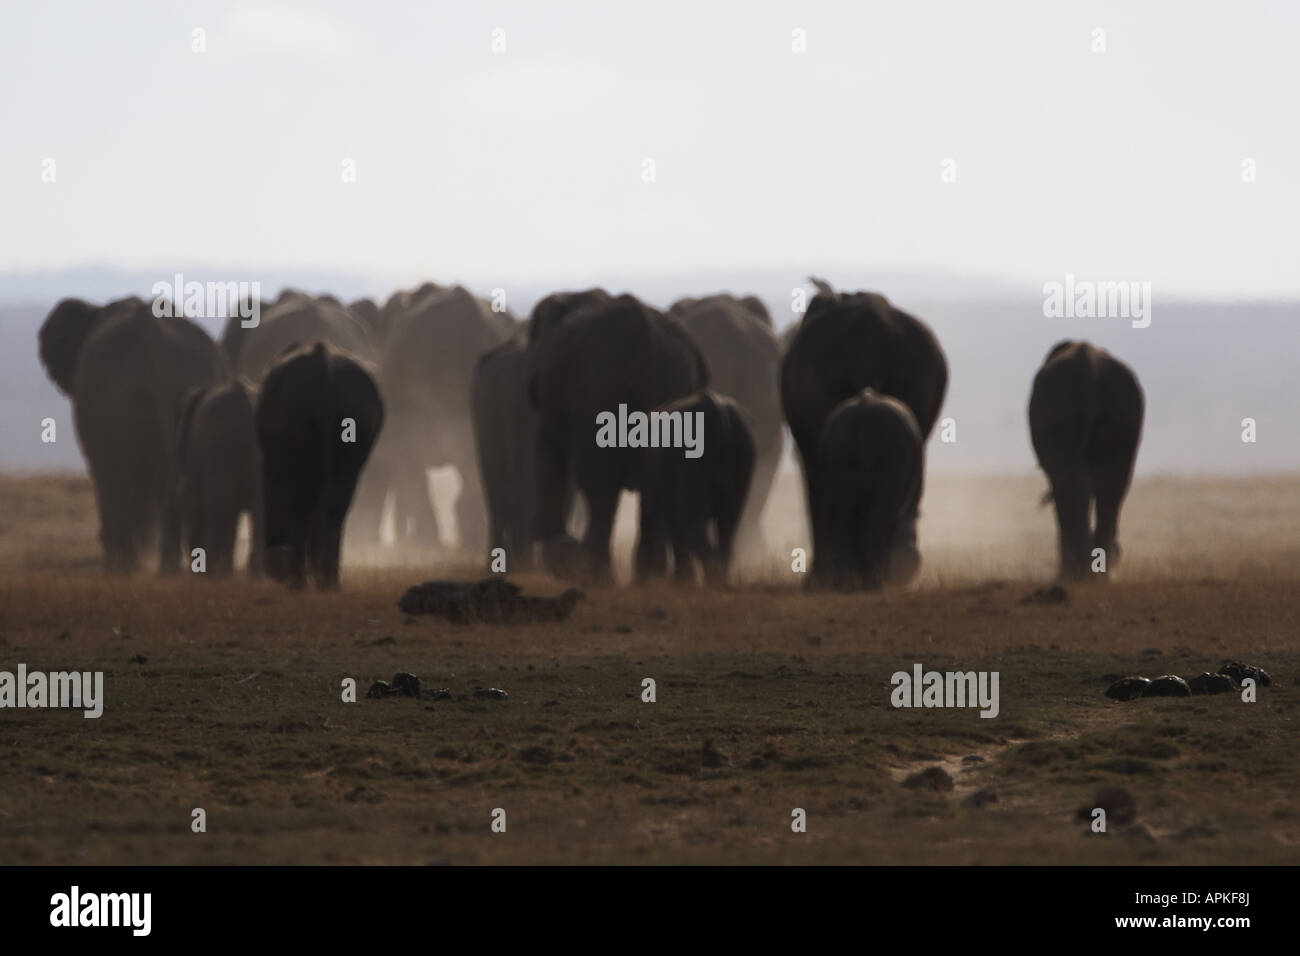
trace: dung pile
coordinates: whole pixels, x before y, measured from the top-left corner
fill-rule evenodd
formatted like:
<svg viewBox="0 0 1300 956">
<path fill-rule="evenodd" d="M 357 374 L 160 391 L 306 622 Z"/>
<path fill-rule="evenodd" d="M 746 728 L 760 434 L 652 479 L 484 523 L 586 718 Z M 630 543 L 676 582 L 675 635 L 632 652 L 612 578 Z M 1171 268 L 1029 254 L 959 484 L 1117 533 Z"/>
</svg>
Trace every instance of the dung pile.
<svg viewBox="0 0 1300 956">
<path fill-rule="evenodd" d="M 1204 694 L 1218 694 L 1234 691 L 1244 679 L 1252 679 L 1260 686 L 1271 686 L 1271 676 L 1261 668 L 1236 661 L 1225 661 L 1216 675 L 1205 671 L 1193 679 L 1184 679 L 1175 675 L 1165 675 L 1152 679 L 1140 676 L 1125 677 L 1114 680 L 1107 689 L 1106 696 L 1118 700 L 1125 701 L 1141 697 L 1170 696 L 1183 697 Z"/>
<path fill-rule="evenodd" d="M 398 608 L 408 615 L 433 615 L 458 623 L 512 624 L 561 621 L 567 620 L 579 600 L 586 596 L 582 591 L 571 588 L 554 597 L 523 596 L 520 587 L 500 578 L 487 578 L 476 582 L 428 581 L 408 589 L 398 601 Z"/>
</svg>

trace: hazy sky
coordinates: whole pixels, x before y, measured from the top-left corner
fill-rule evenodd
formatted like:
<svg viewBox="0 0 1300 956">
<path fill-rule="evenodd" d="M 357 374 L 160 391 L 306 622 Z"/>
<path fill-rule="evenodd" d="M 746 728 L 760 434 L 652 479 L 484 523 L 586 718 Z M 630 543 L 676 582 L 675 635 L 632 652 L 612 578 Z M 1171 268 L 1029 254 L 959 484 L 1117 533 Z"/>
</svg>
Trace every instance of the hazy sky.
<svg viewBox="0 0 1300 956">
<path fill-rule="evenodd" d="M 393 279 L 542 280 L 561 285 L 609 275 L 659 275 L 706 269 L 920 270 L 1043 282 L 1063 276 L 1151 281 L 1159 294 L 1300 295 L 1300 123 L 1300 2 L 1099 2 L 575 3 L 352 2 L 50 2 L 6 4 L 0 40 L 0 272 L 97 262 L 164 269 L 175 263 L 329 266 Z M 54 159 L 55 183 L 41 182 L 44 160 Z M 1243 183 L 1243 161 L 1253 160 L 1257 182 Z M 343 182 L 344 160 L 355 160 L 356 182 Z M 194 29 L 205 30 L 206 52 L 194 52 Z M 956 182 L 941 178 L 946 159 L 955 161 Z M 1105 53 L 1093 52 L 1096 28 L 1104 30 Z M 494 29 L 503 31 L 505 51 L 493 52 Z M 802 29 L 807 52 L 792 50 Z"/>
</svg>

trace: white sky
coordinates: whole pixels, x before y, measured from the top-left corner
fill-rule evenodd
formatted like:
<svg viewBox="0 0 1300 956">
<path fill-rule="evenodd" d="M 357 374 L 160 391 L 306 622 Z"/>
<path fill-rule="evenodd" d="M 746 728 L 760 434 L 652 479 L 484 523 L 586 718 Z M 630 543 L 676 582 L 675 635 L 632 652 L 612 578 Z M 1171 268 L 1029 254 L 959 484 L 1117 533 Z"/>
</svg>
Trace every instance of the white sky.
<svg viewBox="0 0 1300 956">
<path fill-rule="evenodd" d="M 427 277 L 554 282 L 719 269 L 790 269 L 793 278 L 840 268 L 947 272 L 1042 282 L 1063 276 L 1150 281 L 1164 295 L 1300 295 L 1300 122 L 1300 3 L 1267 2 L 700 2 L 607 3 L 519 2 L 69 2 L 5 3 L 0 47 L 0 272 L 98 263 L 166 269 L 171 262 L 324 266 L 408 281 Z M 57 183 L 41 183 L 43 159 L 56 160 Z M 193 28 L 206 29 L 206 53 L 191 52 Z M 941 182 L 941 162 L 956 160 L 957 183 Z M 341 182 L 343 159 L 356 160 L 357 182 Z M 794 29 L 806 30 L 807 53 L 791 52 Z M 1105 29 L 1106 53 L 1091 53 L 1094 28 Z M 1255 160 L 1258 182 L 1241 182 L 1245 158 Z M 506 52 L 492 53 L 492 30 L 504 30 Z M 655 161 L 657 182 L 642 182 L 643 160 Z"/>
</svg>

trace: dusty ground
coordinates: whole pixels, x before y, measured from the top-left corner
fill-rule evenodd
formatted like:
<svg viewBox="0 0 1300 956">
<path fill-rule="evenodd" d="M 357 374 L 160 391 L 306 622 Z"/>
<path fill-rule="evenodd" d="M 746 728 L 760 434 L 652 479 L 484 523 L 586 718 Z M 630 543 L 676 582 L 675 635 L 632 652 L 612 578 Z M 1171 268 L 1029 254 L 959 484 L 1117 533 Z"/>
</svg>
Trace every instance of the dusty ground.
<svg viewBox="0 0 1300 956">
<path fill-rule="evenodd" d="M 0 478 L 0 668 L 105 670 L 107 705 L 99 721 L 62 711 L 0 710 L 0 863 L 646 862 L 1023 863 L 1294 863 L 1300 861 L 1300 611 L 1300 477 L 1233 482 L 1154 478 L 1135 487 L 1124 520 L 1125 564 L 1105 582 L 1071 589 L 1067 604 L 1020 603 L 1050 576 L 1051 512 L 1036 510 L 1040 479 L 931 479 L 921 535 L 927 568 L 915 589 L 877 596 L 804 595 L 788 566 L 788 548 L 802 543 L 795 482 L 784 481 L 767 525 L 771 548 L 746 574 L 754 583 L 722 592 L 658 587 L 593 589 L 567 624 L 468 628 L 402 617 L 395 598 L 432 571 L 349 568 L 341 594 L 295 594 L 245 581 L 110 579 L 99 574 L 93 501 L 84 478 Z M 1252 705 L 1233 695 L 1116 703 L 1103 697 L 1107 674 L 1198 674 L 1233 656 L 1263 665 L 1275 679 Z M 919 662 L 927 669 L 998 670 L 1002 713 L 984 720 L 973 710 L 895 710 L 889 706 L 890 674 Z M 1124 787 L 1136 798 L 1142 830 L 1093 835 L 1075 813 L 1103 785 Z M 456 700 L 365 699 L 366 686 L 401 670 L 418 674 L 426 689 L 449 687 Z M 937 764 L 953 772 L 952 793 L 904 787 L 907 775 Z M 546 594 L 562 586 L 539 575 L 518 580 Z M 475 687 L 505 688 L 507 700 L 474 699 Z M 192 808 L 207 811 L 207 833 L 190 832 Z M 356 679 L 360 701 L 341 702 L 341 681 Z M 792 809 L 807 811 L 807 833 L 791 833 Z M 985 788 L 998 798 L 978 809 L 965 801 Z M 645 677 L 657 681 L 657 703 L 640 700 Z M 493 809 L 506 810 L 506 833 L 491 832 Z"/>
</svg>

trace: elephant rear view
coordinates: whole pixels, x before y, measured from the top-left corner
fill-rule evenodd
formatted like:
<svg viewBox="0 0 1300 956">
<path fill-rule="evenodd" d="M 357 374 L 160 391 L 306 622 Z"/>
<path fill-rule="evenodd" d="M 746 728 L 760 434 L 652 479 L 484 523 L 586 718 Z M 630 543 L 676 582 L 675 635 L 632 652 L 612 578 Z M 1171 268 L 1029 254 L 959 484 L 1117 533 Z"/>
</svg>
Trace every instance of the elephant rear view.
<svg viewBox="0 0 1300 956">
<path fill-rule="evenodd" d="M 1132 369 L 1103 350 L 1081 341 L 1065 341 L 1053 347 L 1035 378 L 1029 404 L 1029 420 L 1032 442 L 1039 464 L 1047 475 L 1057 515 L 1061 576 L 1069 578 L 1081 577 L 1088 568 L 1093 549 L 1101 548 L 1112 567 L 1120 557 L 1117 535 L 1119 513 L 1131 480 L 1144 418 L 1144 394 Z M 1091 514 L 1095 505 L 1096 523 L 1092 527 Z"/>
<path fill-rule="evenodd" d="M 947 360 L 933 331 L 921 321 L 891 304 L 885 297 L 871 292 L 838 293 L 819 280 L 813 280 L 819 290 L 790 339 L 781 363 L 781 402 L 803 466 L 813 540 L 812 581 L 836 571 L 827 565 L 827 530 L 818 518 L 824 513 L 821 500 L 827 477 L 818 466 L 818 444 L 828 418 L 839 403 L 857 395 L 864 387 L 900 399 L 913 415 L 924 441 L 937 420 L 948 386 Z M 896 553 L 890 569 L 901 581 L 911 578 L 921 564 L 916 531 L 922 487 L 919 482 L 905 522 L 894 542 Z"/>
<path fill-rule="evenodd" d="M 429 286 L 404 297 L 407 306 L 394 305 L 378 357 L 378 382 L 389 420 L 360 493 L 352 537 L 359 545 L 378 545 L 380 521 L 389 491 L 393 493 L 397 537 L 426 545 L 439 545 L 441 536 L 427 486 L 427 470 L 445 466 L 455 466 L 463 482 L 455 510 L 461 547 L 478 559 L 485 553 L 489 527 L 471 422 L 471 379 L 478 359 L 513 334 L 513 319 L 461 286 L 444 289 Z"/>
<path fill-rule="evenodd" d="M 542 542 L 547 567 L 560 576 L 575 572 L 608 579 L 610 572 L 610 541 L 620 490 L 640 491 L 645 446 L 626 435 L 604 448 L 595 439 L 603 415 L 643 415 L 665 403 L 690 394 L 710 384 L 706 359 L 680 323 L 626 294 L 613 298 L 599 290 L 551 295 L 535 306 L 530 334 L 531 363 L 528 396 L 538 415 L 537 496 L 533 536 Z M 589 518 L 580 551 L 565 533 L 568 506 L 575 483 L 585 499 Z M 651 558 L 638 548 L 637 571 Z"/>
<path fill-rule="evenodd" d="M 97 307 L 78 299 L 64 299 L 53 309 L 39 331 L 39 355 L 53 383 L 71 400 L 76 433 L 94 485 L 107 569 L 126 573 L 138 567 L 143 552 L 157 541 L 161 569 L 172 569 L 179 555 L 179 538 L 175 430 L 189 389 L 209 386 L 227 374 L 217 344 L 198 326 L 183 317 L 156 316 L 149 303 L 133 297 Z"/>
<path fill-rule="evenodd" d="M 308 570 L 319 588 L 337 588 L 342 530 L 360 474 L 384 422 L 383 404 L 372 375 L 354 358 L 316 342 L 289 352 L 272 364 L 263 382 L 257 406 L 257 429 L 263 464 L 263 477 L 266 573 L 296 588 L 304 586 Z"/>
<path fill-rule="evenodd" d="M 200 547 L 206 555 L 206 571 L 220 577 L 232 573 L 239 516 L 247 512 L 253 525 L 249 570 L 256 577 L 262 570 L 262 470 L 254 414 L 254 400 L 244 382 L 236 380 L 191 392 L 179 427 L 178 448 L 181 512 L 184 529 L 184 550 L 189 556 Z"/>
<path fill-rule="evenodd" d="M 678 581 L 694 582 L 696 560 L 702 565 L 706 584 L 723 583 L 732 562 L 735 540 L 751 491 L 758 449 L 745 413 L 737 402 L 710 389 L 705 389 L 656 409 L 651 422 L 664 421 L 663 429 L 691 437 L 695 445 L 664 443 L 648 450 L 641 497 L 641 533 L 645 572 L 666 570 L 665 546 L 671 546 Z"/>
<path fill-rule="evenodd" d="M 698 299 L 682 299 L 673 305 L 671 312 L 678 317 L 704 355 L 709 366 L 711 387 L 734 400 L 746 413 L 756 447 L 757 460 L 740 530 L 741 550 L 761 551 L 763 547 L 759 521 L 783 453 L 783 419 L 779 391 L 781 351 L 765 307 L 754 297 L 737 298 L 725 293 Z"/>
<path fill-rule="evenodd" d="M 867 389 L 837 405 L 827 420 L 819 444 L 819 467 L 824 478 L 821 520 L 831 567 L 821 580 L 840 589 L 878 588 L 897 574 L 890 574 L 895 542 L 908 519 L 921 482 L 923 437 L 911 410 L 899 400 Z"/>
<path fill-rule="evenodd" d="M 506 550 L 515 568 L 528 569 L 533 563 L 533 521 L 536 504 L 535 482 L 536 474 L 537 414 L 529 402 L 527 392 L 529 360 L 526 337 L 521 333 L 485 353 L 475 365 L 470 388 L 470 404 L 476 451 L 489 518 L 488 548 Z"/>
</svg>

